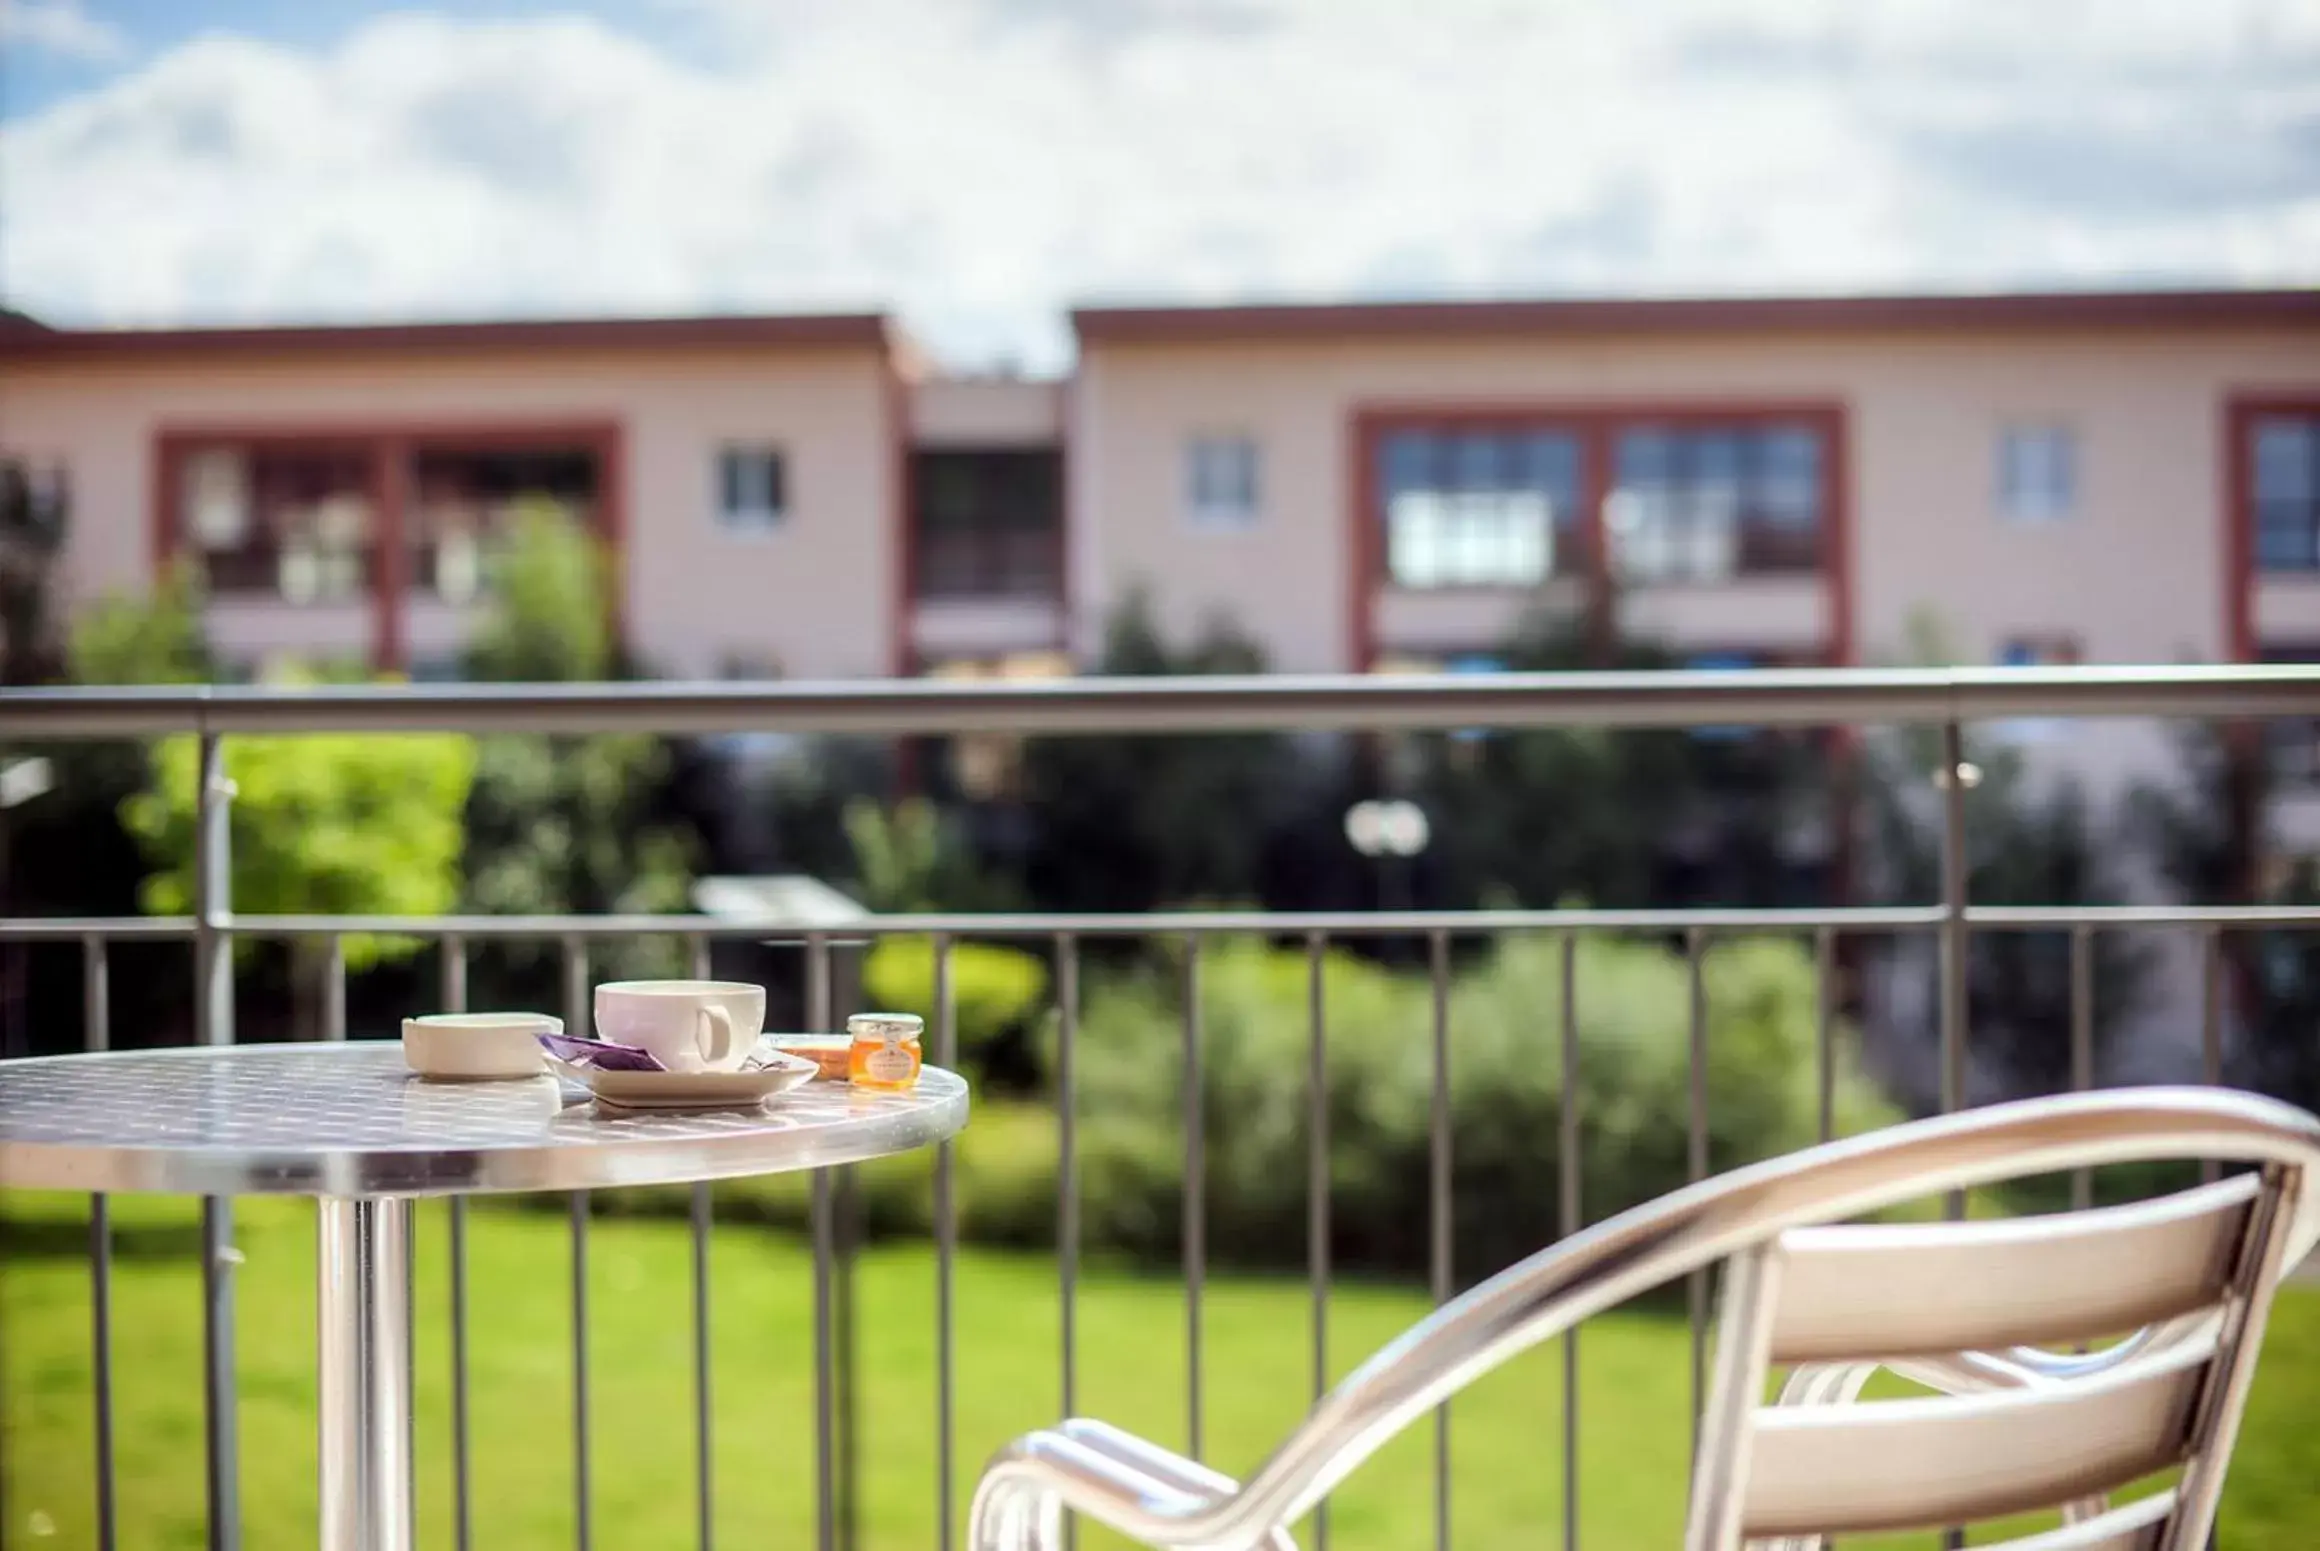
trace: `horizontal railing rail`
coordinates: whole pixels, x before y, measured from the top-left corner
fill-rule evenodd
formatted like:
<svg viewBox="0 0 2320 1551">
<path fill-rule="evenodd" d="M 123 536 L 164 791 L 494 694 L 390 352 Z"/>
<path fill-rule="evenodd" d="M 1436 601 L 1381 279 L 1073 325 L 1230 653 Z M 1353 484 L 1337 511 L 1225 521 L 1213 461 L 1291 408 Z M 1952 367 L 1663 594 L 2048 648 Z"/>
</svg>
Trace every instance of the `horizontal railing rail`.
<svg viewBox="0 0 2320 1551">
<path fill-rule="evenodd" d="M 0 738 L 88 739 L 184 733 L 245 734 L 345 731 L 808 733 L 900 736 L 992 731 L 1050 735 L 1264 731 L 1454 730 L 1479 727 L 1931 724 L 2025 718 L 2269 718 L 2320 714 L 2320 665 L 2266 665 L 1992 670 L 1766 670 L 1421 676 L 1092 678 L 1006 683 L 895 681 L 856 682 L 364 685 L 290 689 L 259 686 L 34 689 L 0 693 Z"/>
<path fill-rule="evenodd" d="M 1823 930 L 1873 936 L 1937 928 L 1950 919 L 1942 905 L 1816 909 L 1776 908 L 1476 910 L 1345 912 L 1225 911 L 1134 914 L 893 913 L 845 926 L 769 915 L 747 919 L 686 914 L 516 915 L 442 915 L 432 916 L 240 914 L 218 918 L 214 928 L 225 935 L 283 938 L 371 934 L 428 939 L 624 938 L 658 936 L 757 941 L 943 934 L 998 938 L 1244 935 L 1417 938 L 1438 930 L 1464 935 L 1559 931 L 1728 935 L 1800 934 Z M 1967 906 L 1962 919 L 1970 929 L 2015 930 L 2212 928 L 2221 931 L 2259 931 L 2320 926 L 2320 904 L 2271 905 Z M 94 936 L 115 940 L 174 940 L 194 937 L 198 923 L 190 916 L 0 918 L 0 941 L 69 941 Z"/>
<path fill-rule="evenodd" d="M 668 914 L 403 916 L 238 914 L 232 909 L 224 747 L 233 737 L 316 732 L 956 734 L 1087 735 L 1565 727 L 1932 725 L 1942 729 L 1942 765 L 1962 766 L 1965 723 L 2015 718 L 2320 718 L 2320 667 L 1857 671 L 1853 670 L 1460 677 L 1092 679 L 1033 684 L 493 685 L 0 691 L 0 741 L 198 736 L 204 774 L 193 915 L 0 920 L 0 942 L 79 945 L 86 1048 L 112 1044 L 112 945 L 181 940 L 193 951 L 197 1041 L 231 1043 L 236 940 L 330 941 L 324 1034 L 348 1036 L 345 936 L 380 933 L 438 944 L 440 1007 L 465 1007 L 471 954 L 480 945 L 528 938 L 556 947 L 564 1017 L 585 1026 L 592 951 L 611 939 L 666 938 L 684 944 L 693 973 L 707 973 L 712 943 L 790 941 L 806 950 L 805 1016 L 817 1028 L 837 1021 L 832 952 L 853 943 L 908 936 L 935 942 L 930 1057 L 947 1064 L 957 1057 L 953 949 L 965 940 L 1035 943 L 1054 963 L 1059 1410 L 1073 1410 L 1079 1391 L 1078 1063 L 1082 945 L 1103 939 L 1170 943 L 1181 950 L 1184 1333 L 1189 1454 L 1202 1455 L 1208 1394 L 1204 1301 L 1209 1243 L 1200 987 L 1206 945 L 1235 934 L 1295 943 L 1310 963 L 1304 1071 L 1306 1146 L 1310 1384 L 1318 1395 L 1331 1371 L 1329 1057 L 1322 957 L 1337 940 L 1393 937 L 1425 944 L 1421 973 L 1430 987 L 1426 1287 L 1438 1301 L 1454 1292 L 1451 947 L 1458 942 L 1528 933 L 1561 942 L 1561 1049 L 1548 1054 L 1572 1069 L 1582 996 L 1575 946 L 1590 935 L 1650 934 L 1677 939 L 1689 982 L 1687 1174 L 1707 1173 L 1709 991 L 1704 966 L 1720 939 L 1784 934 L 1810 944 L 1816 991 L 1817 1133 L 1832 1131 L 1838 943 L 1921 933 L 1937 943 L 1941 1108 L 1964 1104 L 1967 945 L 1978 933 L 2057 932 L 2069 938 L 2069 1086 L 2094 1084 L 2095 945 L 2102 932 L 2182 931 L 2202 945 L 2199 1068 L 2204 1081 L 2222 1080 L 2225 933 L 2320 928 L 2320 905 L 1991 906 L 1966 897 L 1964 780 L 1937 782 L 1941 898 L 1921 905 L 1795 909 L 1712 909 L 910 914 L 840 924 Z M 816 1545 L 829 1551 L 856 1541 L 847 1181 L 817 1179 L 813 1192 Z M 203 1215 L 204 1430 L 211 1546 L 240 1544 L 231 1205 L 208 1202 Z M 956 1451 L 956 1162 L 947 1142 L 934 1159 L 936 1544 L 952 1546 L 965 1483 Z M 89 1247 L 99 1544 L 116 1544 L 118 1473 L 112 1388 L 112 1228 L 102 1197 L 91 1203 Z M 690 1211 L 696 1543 L 706 1551 L 715 1535 L 709 1189 L 698 1187 Z M 465 1206 L 450 1204 L 451 1415 L 455 1544 L 474 1544 Z M 592 1211 L 584 1194 L 570 1203 L 575 1540 L 592 1539 L 587 1256 Z M 1583 1227 L 1581 1117 L 1572 1087 L 1541 1146 L 1558 1167 L 1557 1232 Z M 1579 1544 L 1577 1334 L 1563 1341 L 1562 1542 Z M 1454 1544 L 1448 1412 L 1434 1438 L 1433 1542 Z M 1707 1285 L 1690 1282 L 1694 1403 L 1703 1374 Z"/>
</svg>

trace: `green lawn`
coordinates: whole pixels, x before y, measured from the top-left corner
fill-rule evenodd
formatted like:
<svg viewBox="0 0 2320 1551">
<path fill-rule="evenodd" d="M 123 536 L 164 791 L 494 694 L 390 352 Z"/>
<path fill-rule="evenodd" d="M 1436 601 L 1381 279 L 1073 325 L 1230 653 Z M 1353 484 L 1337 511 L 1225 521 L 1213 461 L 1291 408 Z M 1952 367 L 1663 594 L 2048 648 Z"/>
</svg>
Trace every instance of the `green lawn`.
<svg viewBox="0 0 2320 1551">
<path fill-rule="evenodd" d="M 570 1546 L 573 1532 L 568 1234 L 560 1218 L 498 1209 L 474 1214 L 470 1237 L 476 1544 L 498 1551 Z M 610 1550 L 691 1545 L 693 1503 L 687 1236 L 681 1225 L 628 1218 L 596 1224 L 590 1246 L 595 1543 Z M 718 1543 L 736 1548 L 804 1544 L 811 1515 L 811 1262 L 796 1240 L 759 1230 L 720 1229 L 713 1247 Z M 12 1221 L 0 1285 L 6 1544 L 93 1545 L 88 1277 L 74 1238 L 83 1198 L 7 1197 Z M 120 1237 L 114 1289 L 121 1545 L 198 1547 L 203 1528 L 197 1274 L 189 1255 L 190 1202 L 116 1200 Z M 295 1202 L 242 1204 L 239 1324 L 245 1544 L 259 1551 L 313 1544 L 313 1248 L 310 1210 Z M 1684 1501 L 1688 1342 L 1680 1322 L 1639 1312 L 1594 1321 L 1581 1340 L 1581 1515 L 1584 1543 L 1607 1551 L 1675 1545 Z M 934 1271 L 925 1248 L 874 1250 L 860 1265 L 865 1543 L 898 1551 L 934 1543 Z M 958 1503 L 992 1447 L 1059 1413 L 1059 1312 L 1052 1261 L 972 1252 L 958 1263 Z M 1560 1520 L 1560 1355 L 1552 1347 L 1491 1377 L 1458 1402 L 1453 1433 L 1455 1544 L 1462 1547 L 1554 1545 Z M 2310 1429 L 2320 1406 L 2320 1290 L 2294 1289 L 2282 1299 L 2222 1523 L 2227 1551 L 2308 1548 L 2320 1508 Z M 1206 1370 L 1209 1457 L 1227 1469 L 1246 1470 L 1303 1411 L 1310 1385 L 1306 1292 L 1298 1282 L 1224 1279 L 1209 1286 Z M 1080 1408 L 1180 1446 L 1185 1430 L 1183 1293 L 1175 1282 L 1095 1270 L 1080 1284 Z M 449 1382 L 445 1208 L 422 1208 L 419 1350 L 421 1543 L 450 1545 Z M 1331 1546 L 1412 1551 L 1431 1544 L 1431 1430 L 1420 1429 L 1377 1459 L 1333 1501 Z M 1339 1286 L 1330 1300 L 1330 1350 L 1340 1372 L 1421 1313 L 1421 1299 L 1400 1288 Z"/>
</svg>

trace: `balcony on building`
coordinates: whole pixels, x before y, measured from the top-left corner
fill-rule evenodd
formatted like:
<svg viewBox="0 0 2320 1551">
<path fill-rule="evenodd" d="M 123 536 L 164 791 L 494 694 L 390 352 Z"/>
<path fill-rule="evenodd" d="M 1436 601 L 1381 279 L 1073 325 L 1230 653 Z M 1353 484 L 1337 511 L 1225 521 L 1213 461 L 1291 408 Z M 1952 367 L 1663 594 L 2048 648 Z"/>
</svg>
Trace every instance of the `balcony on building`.
<svg viewBox="0 0 2320 1551">
<path fill-rule="evenodd" d="M 278 660 L 315 658 L 452 678 L 486 597 L 492 553 L 527 506 L 548 506 L 609 538 L 607 495 L 613 434 L 599 427 L 398 429 L 164 434 L 160 530 L 166 554 L 191 562 L 205 591 L 212 637 L 225 659 L 256 675 Z"/>
<path fill-rule="evenodd" d="M 915 385 L 912 396 L 907 565 L 912 651 L 921 670 L 958 669 L 1061 648 L 1065 641 L 1066 552 L 1060 390 L 1056 384 L 1000 377 L 937 379 Z"/>
</svg>

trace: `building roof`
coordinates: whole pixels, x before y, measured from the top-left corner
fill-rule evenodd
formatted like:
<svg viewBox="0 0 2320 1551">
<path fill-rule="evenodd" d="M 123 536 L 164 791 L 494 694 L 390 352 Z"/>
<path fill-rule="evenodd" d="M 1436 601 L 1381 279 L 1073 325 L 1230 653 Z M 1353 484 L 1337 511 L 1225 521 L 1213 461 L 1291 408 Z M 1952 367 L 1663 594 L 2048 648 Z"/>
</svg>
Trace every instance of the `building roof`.
<svg viewBox="0 0 2320 1551">
<path fill-rule="evenodd" d="M 1328 304 L 1082 307 L 1070 314 L 1081 343 L 1222 343 L 1394 336 L 1895 331 L 1968 328 L 2023 329 L 2270 327 L 2320 328 L 2320 289 L 2035 292 L 1972 294 L 1379 302 Z"/>
<path fill-rule="evenodd" d="M 882 313 L 706 316 L 138 329 L 47 328 L 20 314 L 0 315 L 0 339 L 11 359 L 156 358 L 185 356 L 341 354 L 352 351 L 457 353 L 510 350 L 604 351 L 757 348 L 856 348 L 890 350 L 901 344 L 889 319 Z"/>
</svg>

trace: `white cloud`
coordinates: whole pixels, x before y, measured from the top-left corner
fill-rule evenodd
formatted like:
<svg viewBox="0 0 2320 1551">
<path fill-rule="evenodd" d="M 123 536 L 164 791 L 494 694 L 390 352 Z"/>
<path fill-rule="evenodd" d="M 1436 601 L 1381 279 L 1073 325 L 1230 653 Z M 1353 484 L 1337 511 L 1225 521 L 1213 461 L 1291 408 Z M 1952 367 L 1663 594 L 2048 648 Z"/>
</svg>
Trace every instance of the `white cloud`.
<svg viewBox="0 0 2320 1551">
<path fill-rule="evenodd" d="M 125 52 L 126 40 L 117 29 L 88 15 L 80 0 L 0 0 L 0 44 L 19 44 L 77 59 L 100 61 L 118 58 Z"/>
<path fill-rule="evenodd" d="M 1057 353 L 1069 299 L 1876 288 L 2161 280 L 2239 283 L 2320 280 L 2320 9 L 2288 0 L 2129 4 L 2122 0 L 1521 0 L 659 0 L 654 38 L 591 20 L 377 19 L 319 55 L 212 37 L 4 130 L 0 266 L 14 303 L 64 319 L 422 315 L 894 305 L 953 357 Z"/>
</svg>

